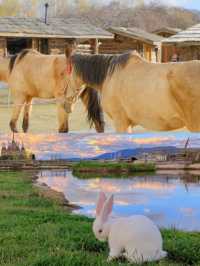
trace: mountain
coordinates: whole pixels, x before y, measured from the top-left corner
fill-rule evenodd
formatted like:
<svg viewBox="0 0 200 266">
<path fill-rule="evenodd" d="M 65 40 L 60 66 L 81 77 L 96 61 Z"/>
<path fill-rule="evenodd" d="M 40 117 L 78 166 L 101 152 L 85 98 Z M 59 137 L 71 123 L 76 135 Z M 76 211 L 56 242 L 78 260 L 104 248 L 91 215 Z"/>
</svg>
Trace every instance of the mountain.
<svg viewBox="0 0 200 266">
<path fill-rule="evenodd" d="M 60 11 L 59 17 L 76 17 L 83 20 L 87 21 L 97 26 L 102 27 L 106 29 L 114 26 L 127 27 L 138 27 L 147 31 L 151 32 L 158 29 L 158 28 L 169 27 L 184 29 L 189 27 L 200 22 L 200 13 L 196 10 L 189 10 L 182 7 L 174 6 L 167 3 L 170 1 L 165 1 L 165 4 L 155 0 L 149 1 L 148 0 L 149 4 L 134 5 L 134 4 L 128 6 L 123 4 L 125 0 L 121 1 L 112 1 L 105 4 L 97 5 L 88 5 L 81 9 L 77 6 L 74 11 L 68 8 L 62 8 Z M 131 2 L 135 2 L 135 0 Z"/>
<path fill-rule="evenodd" d="M 141 154 L 144 153 L 161 152 L 165 151 L 166 153 L 170 153 L 172 154 L 177 152 L 181 149 L 171 146 L 167 146 L 165 147 L 159 147 L 145 148 L 127 149 L 122 150 L 114 152 L 109 153 L 105 153 L 100 155 L 93 158 L 91 159 L 96 160 L 104 160 L 121 159 L 127 159 L 132 157 L 136 157 Z"/>
</svg>

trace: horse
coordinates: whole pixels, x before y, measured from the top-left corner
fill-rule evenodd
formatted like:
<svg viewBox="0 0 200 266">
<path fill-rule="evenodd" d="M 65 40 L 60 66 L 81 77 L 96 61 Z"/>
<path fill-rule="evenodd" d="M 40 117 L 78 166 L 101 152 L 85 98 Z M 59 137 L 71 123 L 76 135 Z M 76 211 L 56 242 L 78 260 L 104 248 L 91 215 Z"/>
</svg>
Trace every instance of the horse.
<svg viewBox="0 0 200 266">
<path fill-rule="evenodd" d="M 129 132 L 134 126 L 139 125 L 149 130 L 156 131 L 167 131 L 176 130 L 185 127 L 192 132 L 200 132 L 200 61 L 193 61 L 174 63 L 154 63 L 148 62 L 144 59 L 135 51 L 119 55 L 90 55 L 72 54 L 66 49 L 66 63 L 71 65 L 72 70 L 70 75 L 67 75 L 68 81 L 68 86 L 66 100 L 69 101 L 78 94 L 83 86 L 89 86 L 101 92 L 101 101 L 103 109 L 113 121 L 116 132 Z"/>
<path fill-rule="evenodd" d="M 24 107 L 23 122 L 22 127 L 24 132 L 28 132 L 29 122 L 29 114 L 30 112 L 32 99 L 35 97 L 46 99 L 56 99 L 59 125 L 59 132 L 64 133 L 68 132 L 68 118 L 72 108 L 72 104 L 66 108 L 65 102 L 66 84 L 66 64 L 65 55 L 45 55 L 38 52 L 36 50 L 26 49 L 16 55 L 0 58 L 0 81 L 7 82 L 13 97 L 13 106 L 12 116 L 10 122 L 10 127 L 13 132 L 17 132 L 17 126 L 16 126 L 22 107 Z M 81 94 L 80 97 L 88 112 L 88 120 L 91 127 L 94 122 L 97 133 L 98 132 L 104 132 L 104 125 L 102 109 L 100 105 L 99 95 L 94 89 L 90 88 L 91 89 L 86 88 Z"/>
</svg>

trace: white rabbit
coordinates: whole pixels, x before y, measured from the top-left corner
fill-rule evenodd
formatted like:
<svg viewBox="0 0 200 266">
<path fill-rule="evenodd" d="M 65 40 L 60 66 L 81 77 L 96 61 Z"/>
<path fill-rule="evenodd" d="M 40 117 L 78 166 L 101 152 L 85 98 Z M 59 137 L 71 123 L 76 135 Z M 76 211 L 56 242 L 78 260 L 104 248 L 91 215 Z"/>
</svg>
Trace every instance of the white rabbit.
<svg viewBox="0 0 200 266">
<path fill-rule="evenodd" d="M 117 258 L 123 255 L 131 262 L 137 263 L 141 263 L 149 261 L 156 261 L 161 259 L 167 256 L 167 252 L 162 250 L 162 237 L 160 232 L 158 228 L 150 219 L 145 216 L 141 215 L 136 215 L 129 217 L 108 219 L 113 207 L 113 195 L 107 199 L 104 193 L 100 191 L 99 197 L 96 208 L 96 218 L 93 224 L 93 231 L 97 239 L 101 241 L 105 241 L 108 240 L 110 250 L 108 259 L 109 261 L 113 259 Z"/>
</svg>

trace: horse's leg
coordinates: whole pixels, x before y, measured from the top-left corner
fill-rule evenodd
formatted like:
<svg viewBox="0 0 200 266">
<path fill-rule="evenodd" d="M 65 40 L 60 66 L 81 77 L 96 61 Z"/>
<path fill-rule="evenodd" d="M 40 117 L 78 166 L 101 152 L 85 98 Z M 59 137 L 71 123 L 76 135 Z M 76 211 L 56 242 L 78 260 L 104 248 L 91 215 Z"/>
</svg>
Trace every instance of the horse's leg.
<svg viewBox="0 0 200 266">
<path fill-rule="evenodd" d="M 11 118 L 10 123 L 10 128 L 12 131 L 17 133 L 18 132 L 17 129 L 16 125 L 22 108 L 25 102 L 25 98 L 26 97 L 22 96 L 14 100 L 14 104 L 13 102 L 14 107 L 13 109 Z"/>
<path fill-rule="evenodd" d="M 22 128 L 25 134 L 28 130 L 29 126 L 29 118 L 31 109 L 31 105 L 32 97 L 27 97 L 26 100 L 24 108 L 24 114 L 23 119 Z"/>
<path fill-rule="evenodd" d="M 66 112 L 62 103 L 57 103 L 58 120 L 59 124 L 59 133 L 67 133 L 69 129 L 68 128 L 68 113 Z"/>
</svg>

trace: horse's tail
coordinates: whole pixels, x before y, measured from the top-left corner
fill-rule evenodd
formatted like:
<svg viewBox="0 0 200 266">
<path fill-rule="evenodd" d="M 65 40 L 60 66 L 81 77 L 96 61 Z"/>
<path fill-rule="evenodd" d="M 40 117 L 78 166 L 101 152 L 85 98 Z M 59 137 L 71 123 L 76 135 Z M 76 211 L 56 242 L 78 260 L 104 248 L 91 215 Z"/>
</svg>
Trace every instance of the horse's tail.
<svg viewBox="0 0 200 266">
<path fill-rule="evenodd" d="M 29 49 L 25 49 L 20 52 L 20 53 L 12 55 L 11 57 L 10 55 L 9 68 L 9 69 L 10 74 L 13 70 L 15 66 L 17 60 L 17 62 L 20 62 L 28 53 L 33 52 L 33 51 Z"/>
<path fill-rule="evenodd" d="M 9 68 L 10 66 L 9 67 L 10 63 L 10 58 L 6 57 L 0 57 L 0 81 L 4 82 L 8 82 L 8 80 L 10 72 Z"/>
<path fill-rule="evenodd" d="M 105 126 L 104 120 L 103 111 L 101 106 L 100 99 L 98 92 L 95 89 L 87 87 L 82 93 L 80 96 L 86 106 L 88 114 L 87 113 L 87 118 L 91 128 L 94 123 L 97 132 L 101 133 L 104 132 L 104 124 Z"/>
<path fill-rule="evenodd" d="M 23 49 L 20 53 L 16 54 L 6 57 L 1 57 L 0 60 L 0 81 L 4 81 L 7 82 L 9 78 L 10 75 L 15 67 L 15 65 L 21 61 L 28 53 L 35 52 L 34 50 L 26 49 L 24 51 Z"/>
</svg>

